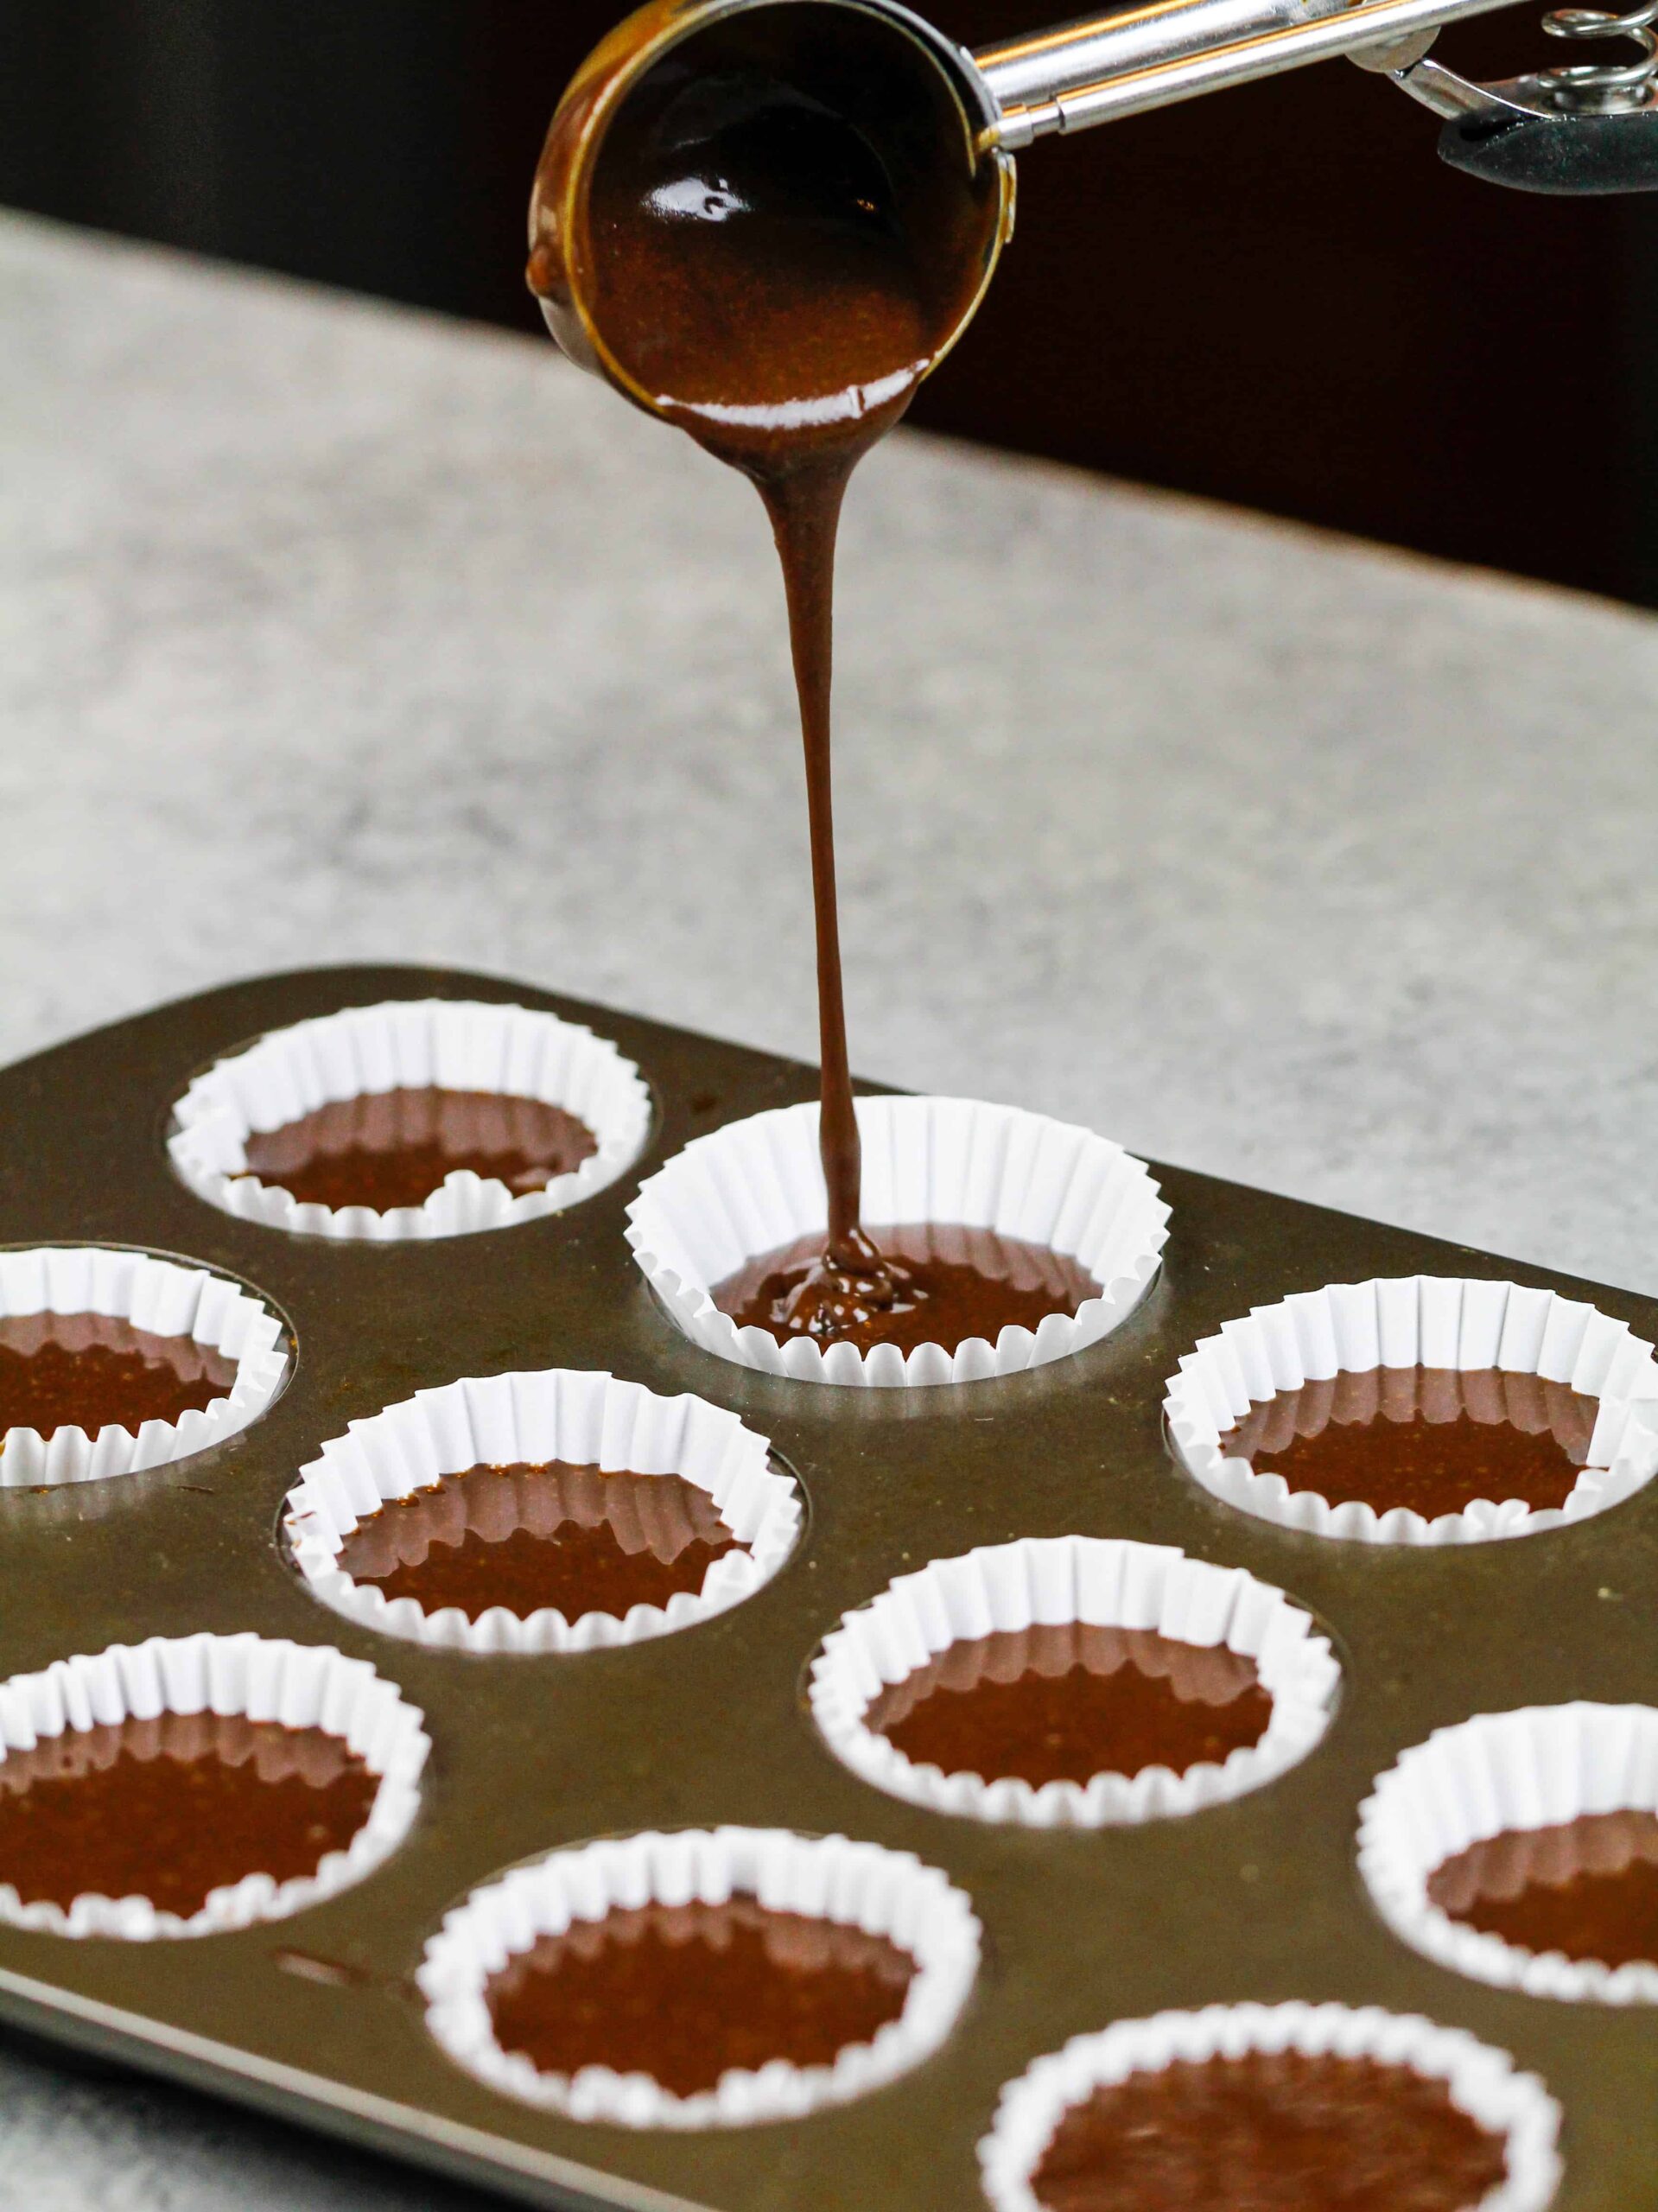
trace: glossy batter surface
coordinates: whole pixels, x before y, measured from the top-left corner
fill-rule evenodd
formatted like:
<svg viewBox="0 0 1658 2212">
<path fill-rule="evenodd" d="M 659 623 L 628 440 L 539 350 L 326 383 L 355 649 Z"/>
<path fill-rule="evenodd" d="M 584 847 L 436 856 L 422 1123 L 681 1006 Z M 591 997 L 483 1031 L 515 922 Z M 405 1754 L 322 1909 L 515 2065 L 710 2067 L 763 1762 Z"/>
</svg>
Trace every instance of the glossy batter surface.
<svg viewBox="0 0 1658 2212">
<path fill-rule="evenodd" d="M 1563 1506 L 1587 1459 L 1599 1401 L 1538 1376 L 1496 1370 L 1440 1370 L 1418 1366 L 1344 1372 L 1255 1405 L 1243 1421 L 1219 1439 L 1225 1456 L 1249 1460 L 1257 1473 L 1279 1473 L 1292 1490 L 1316 1491 L 1332 1506 L 1356 1500 L 1378 1512 L 1408 1507 L 1428 1519 L 1463 1511 L 1477 1499 L 1497 1503 L 1519 1498 L 1534 1510 Z"/>
<path fill-rule="evenodd" d="M 755 2070 L 778 2058 L 802 2067 L 829 2064 L 842 2048 L 871 2041 L 880 2027 L 901 2015 L 916 1963 L 886 1939 L 824 1921 L 765 1908 L 750 1897 L 736 1897 L 726 1904 L 617 1909 L 599 1923 L 576 1923 L 563 1936 L 544 1937 L 489 1981 L 485 1998 L 501 2047 L 526 2055 L 541 2071 L 569 2075 L 591 2063 L 646 2075 L 681 2097 L 713 2088 L 728 2068 Z"/>
<path fill-rule="evenodd" d="M 635 1604 L 663 1607 L 676 1592 L 700 1592 L 709 1566 L 737 1542 L 708 1493 L 677 1476 L 604 1471 L 596 1466 L 557 1463 L 475 1466 L 365 1516 L 345 1541 L 339 1563 L 355 1580 L 378 1585 L 390 1599 L 410 1597 L 429 1612 L 455 1605 L 474 1621 L 492 1605 L 524 1618 L 544 1607 L 559 1611 L 570 1622 L 594 1611 L 624 1618 Z"/>
<path fill-rule="evenodd" d="M 1581 1816 L 1571 1822 L 1538 1829 L 1510 1832 L 1477 1843 L 1436 1868 L 1427 1885 L 1429 1898 L 1452 1917 L 1536 1954 L 1559 1952 L 1575 1961 L 1598 1961 L 1613 1968 L 1639 1961 L 1658 1964 L 1658 1813 L 1623 1811 Z"/>
<path fill-rule="evenodd" d="M 1142 1630 L 1065 1624 L 1001 1633 L 954 1643 L 929 1665 L 880 1694 L 864 1719 L 914 1763 L 986 1778 L 1019 1777 L 1036 1787 L 1060 1779 L 1083 1783 L 1101 1771 L 1130 1776 L 1154 1764 L 1180 1774 L 1200 1762 L 1223 1763 L 1233 1750 L 1256 1744 L 1270 1723 L 1272 1702 L 1252 1662 L 1223 1648 L 1202 1648 Z"/>
<path fill-rule="evenodd" d="M 49 1901 L 67 1908 L 77 1895 L 145 1896 L 157 1907 L 187 1917 L 201 1908 L 211 1891 L 260 1872 L 283 1881 L 314 1873 L 327 1853 L 345 1848 L 370 1816 L 379 1780 L 342 1739 L 317 1728 L 293 1729 L 234 1716 L 168 1714 L 66 1732 L 0 1761 L 0 1877 L 26 1902 Z"/>
<path fill-rule="evenodd" d="M 503 1182 L 517 1196 L 543 1190 L 553 1178 L 573 1171 L 598 1150 L 593 1132 L 565 1109 L 530 1098 L 429 1086 L 398 1089 L 331 1103 L 272 1132 L 251 1134 L 245 1146 L 249 1172 L 264 1184 L 287 1190 L 296 1200 L 340 1209 L 358 1205 L 379 1211 L 422 1205 L 458 1169 Z"/>
<path fill-rule="evenodd" d="M 215 1400 L 228 1397 L 236 1382 L 237 1363 L 190 1337 L 160 1336 L 110 1316 L 88 1313 L 67 1315 L 49 1313 L 0 1319 L 0 1436 L 10 1428 L 34 1428 L 46 1440 L 61 1427 L 79 1427 L 92 1438 L 106 1425 L 117 1424 L 136 1433 L 148 1420 L 176 1422 L 186 1410 L 204 1410 Z"/>
<path fill-rule="evenodd" d="M 1073 1314 L 1102 1287 L 1074 1259 L 990 1230 L 924 1224 L 875 1228 L 866 1234 L 883 1264 L 885 1288 L 880 1297 L 861 1296 L 855 1286 L 835 1302 L 823 1298 L 823 1237 L 816 1235 L 757 1257 L 712 1289 L 715 1304 L 740 1325 L 759 1325 L 783 1341 L 805 1334 L 822 1343 L 849 1341 L 861 1348 L 893 1342 L 906 1353 L 930 1341 L 952 1351 L 970 1337 L 994 1343 L 1002 1328 L 1017 1324 L 1033 1332 L 1049 1313 Z"/>
<path fill-rule="evenodd" d="M 1471 2212 L 1506 2174 L 1503 2144 L 1452 2103 L 1445 2083 L 1367 2059 L 1312 2058 L 1289 2052 L 1175 2063 L 1100 2089 L 1064 2116 L 1032 2180 L 1044 2212 Z"/>
</svg>

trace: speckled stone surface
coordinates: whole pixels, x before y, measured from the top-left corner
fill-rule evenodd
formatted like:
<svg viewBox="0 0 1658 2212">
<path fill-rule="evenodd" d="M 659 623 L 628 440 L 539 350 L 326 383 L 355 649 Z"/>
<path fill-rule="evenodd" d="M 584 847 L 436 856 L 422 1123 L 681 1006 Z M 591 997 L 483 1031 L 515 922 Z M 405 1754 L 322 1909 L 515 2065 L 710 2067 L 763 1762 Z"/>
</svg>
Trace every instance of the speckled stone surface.
<svg viewBox="0 0 1658 2212">
<path fill-rule="evenodd" d="M 916 438 L 899 438 L 861 472 L 848 512 L 841 616 L 839 809 L 854 1060 L 871 1077 L 1013 1100 L 1086 1121 L 1144 1150 L 1649 1290 L 1658 1284 L 1650 1160 L 1658 1109 L 1658 626 L 1645 616 Z M 803 804 L 775 566 L 752 492 L 536 345 L 0 218 L 0 1057 L 234 975 L 319 960 L 407 957 L 474 964 L 809 1056 L 815 1040 Z M 445 2207 L 465 2200 L 157 2091 L 87 2088 L 17 2055 L 0 2061 L 0 2202 L 38 2212 Z"/>
<path fill-rule="evenodd" d="M 861 473 L 848 515 L 841 615 L 839 808 L 854 1060 L 871 1077 L 1008 1099 L 1085 1120 L 1140 1148 L 1636 1286 L 1658 1282 L 1649 1168 L 1658 1090 L 1649 1017 L 1658 944 L 1658 627 L 1649 617 L 915 438 L 895 441 Z M 809 1056 L 815 1040 L 800 777 L 773 556 L 749 488 L 537 345 L 100 244 L 14 219 L 0 228 L 0 1052 L 7 1055 L 232 975 L 316 960 L 402 955 L 478 964 Z"/>
</svg>

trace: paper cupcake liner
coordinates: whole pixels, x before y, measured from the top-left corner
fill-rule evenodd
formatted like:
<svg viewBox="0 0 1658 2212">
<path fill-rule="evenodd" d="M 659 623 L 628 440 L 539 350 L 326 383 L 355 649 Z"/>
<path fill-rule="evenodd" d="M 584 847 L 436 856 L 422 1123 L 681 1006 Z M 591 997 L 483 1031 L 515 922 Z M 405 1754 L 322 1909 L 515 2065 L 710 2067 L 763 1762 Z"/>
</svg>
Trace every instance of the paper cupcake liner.
<svg viewBox="0 0 1658 2212">
<path fill-rule="evenodd" d="M 651 1122 L 650 1094 L 638 1071 L 610 1042 L 551 1014 L 511 1005 L 444 1000 L 397 1001 L 314 1017 L 269 1034 L 197 1077 L 176 1104 L 168 1148 L 177 1173 L 196 1194 L 225 1212 L 286 1231 L 346 1240 L 397 1241 L 449 1236 L 516 1225 L 569 1207 L 619 1179 L 643 1150 Z M 500 1180 L 457 1170 L 422 1205 L 386 1211 L 304 1203 L 249 1174 L 245 1142 L 251 1133 L 273 1131 L 327 1104 L 393 1090 L 432 1085 L 536 1099 L 577 1116 L 597 1139 L 597 1151 L 570 1173 L 554 1177 L 543 1190 L 516 1195 Z"/>
<path fill-rule="evenodd" d="M 1169 1433 L 1179 1461 L 1211 1495 L 1255 1516 L 1318 1536 L 1389 1544 L 1440 1544 L 1482 1541 L 1528 1535 L 1607 1510 L 1639 1490 L 1658 1469 L 1658 1408 L 1629 1402 L 1658 1386 L 1652 1347 L 1617 1320 L 1581 1302 L 1507 1282 L 1419 1276 L 1335 1286 L 1297 1295 L 1228 1323 L 1182 1358 L 1164 1401 Z M 1531 1510 L 1520 1500 L 1473 1502 L 1464 1511 L 1429 1520 L 1405 1506 L 1378 1514 L 1367 1503 L 1350 1500 L 1333 1508 L 1315 1491 L 1293 1491 L 1277 1473 L 1257 1474 L 1248 1462 L 1223 1457 L 1218 1438 L 1261 1402 L 1339 1373 L 1416 1365 L 1534 1374 L 1601 1400 L 1586 1466 L 1562 1508 Z"/>
<path fill-rule="evenodd" d="M 152 1419 L 134 1432 L 117 1424 L 105 1425 L 94 1438 L 78 1427 L 60 1427 L 48 1440 L 32 1428 L 18 1427 L 0 1433 L 0 1488 L 55 1485 L 124 1476 L 187 1458 L 247 1427 L 274 1402 L 288 1372 L 283 1325 L 257 1296 L 225 1276 L 138 1252 L 92 1246 L 65 1246 L 0 1252 L 0 1318 L 94 1313 L 164 1336 L 190 1338 L 238 1363 L 231 1394 L 183 1413 L 176 1424 Z"/>
<path fill-rule="evenodd" d="M 862 1215 L 871 1224 L 935 1223 L 990 1228 L 1075 1258 L 1103 1287 L 1073 1316 L 1054 1313 L 1036 1329 L 1005 1327 L 994 1344 L 972 1338 L 953 1350 L 926 1343 L 906 1356 L 895 1345 L 821 1347 L 804 1336 L 784 1344 L 758 1325 L 740 1329 L 714 1304 L 710 1291 L 749 1260 L 827 1227 L 816 1102 L 768 1111 L 698 1138 L 645 1181 L 628 1209 L 628 1241 L 657 1297 L 680 1331 L 703 1348 L 736 1363 L 800 1381 L 850 1385 L 915 1386 L 984 1379 L 1041 1365 L 1096 1343 L 1130 1313 L 1153 1281 L 1166 1237 L 1169 1211 L 1144 1164 L 1104 1137 L 1034 1113 L 963 1099 L 876 1096 L 855 1102 L 863 1151 Z"/>
<path fill-rule="evenodd" d="M 579 2119 L 642 2128 L 706 2129 L 797 2117 L 858 2097 L 921 2063 L 949 2035 L 975 1979 L 981 1932 L 966 1895 L 912 1855 L 835 1835 L 811 1840 L 786 1831 L 727 1827 L 714 1830 L 641 1834 L 558 1852 L 474 1891 L 429 1942 L 418 1975 L 431 2034 L 457 2063 L 505 2094 Z M 727 1902 L 734 1895 L 752 1896 L 762 1905 L 883 1936 L 915 1959 L 917 1967 L 900 2018 L 884 2025 L 869 2044 L 844 2048 L 831 2065 L 802 2068 L 778 2060 L 758 2070 L 728 2069 L 714 2090 L 681 2098 L 647 2076 L 592 2066 L 571 2076 L 540 2073 L 524 2054 L 505 2052 L 496 2041 L 484 1994 L 487 1980 L 543 1936 L 560 1934 L 575 1922 L 600 1922 L 613 1907 Z"/>
<path fill-rule="evenodd" d="M 1582 1815 L 1628 1810 L 1658 1812 L 1658 1708 L 1580 1702 L 1483 1715 L 1434 1732 L 1379 1778 L 1360 1815 L 1359 1866 L 1372 1899 L 1394 1933 L 1425 1955 L 1469 1977 L 1537 1997 L 1616 2005 L 1658 2003 L 1658 1962 L 1635 1961 L 1617 1967 L 1530 1951 L 1454 1919 L 1429 1900 L 1426 1883 L 1438 1866 L 1474 1845 L 1505 1833 L 1562 1826 Z"/>
<path fill-rule="evenodd" d="M 1562 2115 L 1539 2078 L 1516 2070 L 1509 2054 L 1419 2016 L 1332 2004 L 1222 2005 L 1117 2022 L 1102 2032 L 1077 2037 L 1060 2051 L 1038 2059 L 1024 2075 L 1004 2089 L 993 2131 L 978 2146 L 985 2193 L 995 2212 L 1045 2212 L 1031 2182 L 1064 2114 L 1101 2087 L 1117 2084 L 1134 2074 L 1161 2071 L 1172 2063 L 1293 2050 L 1309 2056 L 1366 2057 L 1445 2082 L 1453 2104 L 1506 2144 L 1508 2177 L 1466 2212 L 1545 2212 L 1558 2188 L 1562 2170 L 1556 2145 Z"/>
<path fill-rule="evenodd" d="M 1072 1535 L 981 1548 L 897 1579 L 871 1605 L 844 1617 L 811 1668 L 810 1701 L 819 1730 L 840 1759 L 875 1788 L 938 1812 L 1034 1827 L 1123 1825 L 1190 1814 L 1266 1785 L 1309 1755 L 1326 1732 L 1341 1675 L 1328 1641 L 1283 1593 L 1242 1571 L 1207 1565 L 1169 1547 Z M 873 1700 L 957 1643 L 1001 1632 L 1071 1622 L 1155 1632 L 1202 1648 L 1224 1647 L 1254 1661 L 1274 1708 L 1261 1742 L 1177 1774 L 1165 1766 L 1033 1786 L 1020 1777 L 987 1777 L 915 1763 L 864 1721 Z"/>
<path fill-rule="evenodd" d="M 110 1937 L 135 1942 L 208 1936 L 294 1915 L 359 1883 L 385 1860 L 403 1840 L 417 1809 L 419 1777 L 430 1746 L 421 1713 L 367 1663 L 328 1647 L 302 1646 L 245 1633 L 226 1636 L 202 1633 L 74 1656 L 0 1683 L 0 1758 L 35 1749 L 42 1739 L 162 1713 L 237 1715 L 295 1728 L 318 1727 L 344 1740 L 381 1779 L 368 1819 L 346 1849 L 327 1853 L 314 1874 L 282 1882 L 259 1872 L 212 1891 L 203 1907 L 187 1918 L 157 1908 L 145 1897 L 77 1896 L 67 1911 L 53 1902 L 22 1903 L 15 1886 L 0 1879 L 0 1923 L 74 1937 Z"/>
<path fill-rule="evenodd" d="M 456 1381 L 351 1423 L 347 1436 L 326 1442 L 289 1497 L 284 1525 L 295 1561 L 314 1594 L 337 1612 L 372 1630 L 428 1645 L 495 1653 L 572 1652 L 642 1642 L 711 1618 L 750 1597 L 780 1569 L 797 1541 L 804 1514 L 795 1482 L 770 1467 L 768 1440 L 727 1412 L 688 1394 L 669 1399 L 603 1372 L 551 1370 Z M 474 1622 L 455 1605 L 429 1612 L 409 1596 L 390 1600 L 377 1585 L 356 1582 L 338 1563 L 345 1540 L 364 1516 L 475 1466 L 557 1461 L 647 1475 L 675 1474 L 708 1493 L 740 1546 L 711 1561 L 700 1593 L 675 1593 L 665 1607 L 636 1605 L 624 1618 L 595 1610 L 572 1622 L 551 1608 L 524 1617 L 492 1606 Z"/>
</svg>

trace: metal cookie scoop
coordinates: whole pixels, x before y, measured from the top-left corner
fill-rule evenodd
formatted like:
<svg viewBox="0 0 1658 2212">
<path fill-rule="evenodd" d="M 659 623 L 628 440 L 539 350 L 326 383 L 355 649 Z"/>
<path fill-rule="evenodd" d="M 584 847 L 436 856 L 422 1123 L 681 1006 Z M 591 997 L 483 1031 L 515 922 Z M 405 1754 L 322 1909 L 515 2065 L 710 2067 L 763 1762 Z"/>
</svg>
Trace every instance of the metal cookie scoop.
<svg viewBox="0 0 1658 2212">
<path fill-rule="evenodd" d="M 692 85 L 705 70 L 709 99 L 718 99 L 719 72 L 731 64 L 731 29 L 740 18 L 765 18 L 755 29 L 767 67 L 785 71 L 804 126 L 814 109 L 840 106 L 852 113 L 869 154 L 871 174 L 890 184 L 918 259 L 936 260 L 962 252 L 958 193 L 937 188 L 967 177 L 989 207 L 989 222 L 968 243 L 975 264 L 965 271 L 958 309 L 930 355 L 935 366 L 971 319 L 1013 226 L 1013 163 L 995 142 L 1001 111 L 969 54 L 897 0 L 652 0 L 615 28 L 582 64 L 553 115 L 530 201 L 529 283 L 560 346 L 580 365 L 601 373 L 650 411 L 662 412 L 660 397 L 641 383 L 607 330 L 600 263 L 588 216 L 595 174 L 619 118 L 645 112 L 670 69 Z M 686 219 L 717 220 L 744 212 L 740 200 L 723 209 L 724 181 L 710 177 Z"/>
<path fill-rule="evenodd" d="M 615 119 L 651 71 L 675 60 L 694 73 L 699 38 L 763 10 L 833 19 L 839 44 L 855 41 L 863 83 L 921 87 L 921 98 L 873 103 L 866 130 L 878 160 L 892 150 L 913 175 L 931 160 L 943 175 L 990 168 L 1001 209 L 993 240 L 936 362 L 971 319 L 1013 224 L 1013 153 L 1041 137 L 1086 128 L 1337 55 L 1387 76 L 1445 120 L 1439 150 L 1450 164 L 1492 181 L 1534 192 L 1598 195 L 1658 188 L 1658 0 L 1623 16 L 1568 6 L 1547 17 L 1544 29 L 1564 39 L 1632 38 L 1641 58 L 1626 65 L 1574 64 L 1488 86 L 1474 84 L 1426 58 L 1440 26 L 1515 3 L 1515 0 L 1161 0 L 969 52 L 898 0 L 653 0 L 610 33 L 578 71 L 553 118 L 530 207 L 529 279 L 560 346 L 581 365 L 605 374 L 646 407 L 655 404 L 607 345 L 586 222 L 591 179 Z M 931 250 L 924 215 L 914 232 L 918 252 Z"/>
</svg>

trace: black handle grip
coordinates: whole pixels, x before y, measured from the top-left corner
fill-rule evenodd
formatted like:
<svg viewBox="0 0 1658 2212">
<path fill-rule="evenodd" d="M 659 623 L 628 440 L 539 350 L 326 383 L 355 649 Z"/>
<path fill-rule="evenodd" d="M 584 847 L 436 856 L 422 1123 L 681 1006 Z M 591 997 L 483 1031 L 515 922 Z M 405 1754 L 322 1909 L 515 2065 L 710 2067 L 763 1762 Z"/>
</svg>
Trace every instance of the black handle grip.
<svg viewBox="0 0 1658 2212">
<path fill-rule="evenodd" d="M 1618 113 L 1520 117 L 1501 111 L 1459 118 L 1444 124 L 1438 144 L 1441 159 L 1461 171 L 1514 189 L 1556 195 L 1599 196 L 1658 190 L 1658 107 Z"/>
</svg>

